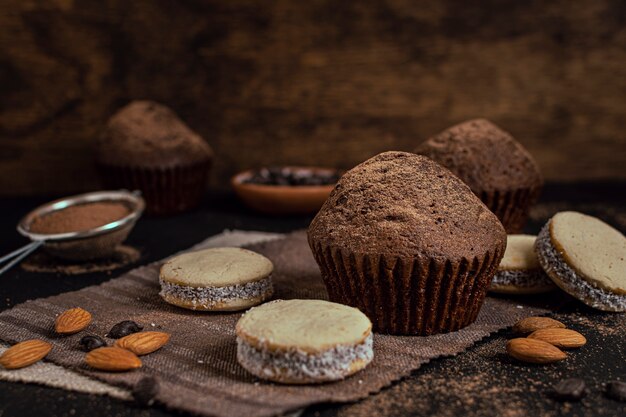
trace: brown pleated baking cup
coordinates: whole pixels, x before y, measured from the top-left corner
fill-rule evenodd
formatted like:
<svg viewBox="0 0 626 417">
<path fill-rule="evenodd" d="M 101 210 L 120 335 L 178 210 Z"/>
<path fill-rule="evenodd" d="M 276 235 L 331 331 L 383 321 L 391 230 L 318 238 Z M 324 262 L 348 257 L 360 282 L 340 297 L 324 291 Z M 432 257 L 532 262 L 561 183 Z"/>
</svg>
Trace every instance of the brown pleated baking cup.
<svg viewBox="0 0 626 417">
<path fill-rule="evenodd" d="M 146 202 L 146 212 L 155 215 L 168 215 L 183 212 L 196 207 L 200 204 L 202 197 L 206 190 L 211 165 L 211 161 L 207 160 L 200 163 L 170 168 L 142 168 L 99 164 L 98 166 L 103 182 L 107 188 L 123 188 L 131 190 L 140 190 Z"/>
<path fill-rule="evenodd" d="M 488 287 L 502 257 L 502 252 L 487 253 L 484 258 L 455 262 L 416 257 L 412 259 L 356 254 L 310 241 L 313 254 L 319 266 L 331 301 L 356 307 L 366 314 L 373 323 L 374 331 L 381 333 L 413 335 L 430 335 L 458 330 L 474 322 L 485 298 Z"/>
<path fill-rule="evenodd" d="M 501 191 L 481 192 L 479 196 L 483 203 L 496 215 L 503 225 L 508 234 L 514 234 L 522 232 L 532 206 L 537 200 L 541 191 L 541 186 L 536 187 L 522 188 L 513 190 Z"/>
</svg>

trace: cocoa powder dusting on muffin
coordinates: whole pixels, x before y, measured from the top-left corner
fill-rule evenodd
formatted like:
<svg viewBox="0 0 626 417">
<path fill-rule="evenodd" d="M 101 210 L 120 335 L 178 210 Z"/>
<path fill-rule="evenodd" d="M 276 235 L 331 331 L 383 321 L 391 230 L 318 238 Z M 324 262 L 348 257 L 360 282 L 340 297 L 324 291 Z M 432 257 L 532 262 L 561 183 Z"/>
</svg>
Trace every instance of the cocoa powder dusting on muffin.
<svg viewBox="0 0 626 417">
<path fill-rule="evenodd" d="M 67 208 L 37 217 L 31 223 L 29 230 L 34 233 L 41 234 L 54 234 L 83 231 L 99 227 L 121 219 L 128 215 L 130 211 L 126 205 L 113 202 L 96 202 L 94 203 L 83 204 L 67 207 Z"/>
<path fill-rule="evenodd" d="M 528 151 L 507 132 L 501 129 L 486 119 L 475 119 L 451 127 L 427 140 L 416 148 L 416 153 L 427 156 L 449 169 L 460 178 L 477 194 L 486 191 L 526 188 L 541 186 L 543 180 L 537 164 Z"/>
<path fill-rule="evenodd" d="M 468 186 L 446 169 L 426 157 L 403 152 L 385 152 L 374 157 L 352 169 L 342 177 L 309 227 L 308 240 L 328 291 L 330 300 L 359 308 L 370 318 L 376 331 L 382 333 L 427 335 L 457 330 L 470 324 L 476 319 L 490 282 L 506 248 L 506 233 L 498 219 L 471 191 Z"/>
<path fill-rule="evenodd" d="M 165 168 L 182 164 L 189 165 L 203 162 L 211 159 L 213 155 L 212 149 L 198 134 L 191 129 L 168 107 L 152 101 L 133 101 L 121 109 L 110 118 L 104 131 L 96 141 L 95 148 L 97 161 L 102 164 L 117 166 L 138 166 L 148 168 Z"/>
<path fill-rule="evenodd" d="M 213 159 L 213 152 L 208 143 L 181 120 L 173 110 L 164 105 L 151 101 L 141 100 L 131 102 L 116 112 L 109 120 L 105 128 L 94 144 L 95 162 L 105 187 L 110 189 L 123 188 L 131 190 L 140 190 L 146 202 L 146 210 L 148 214 L 165 215 L 182 212 L 198 206 L 205 192 Z"/>
<path fill-rule="evenodd" d="M 506 235 L 499 221 L 462 181 L 433 161 L 423 156 L 402 152 L 385 152 L 361 164 L 343 176 L 310 226 L 309 233 L 310 238 L 328 245 L 348 249 L 356 253 L 384 254 L 413 258 L 418 254 L 451 260 L 472 259 L 476 256 L 482 257 L 487 252 L 493 253 L 504 248 Z"/>
<path fill-rule="evenodd" d="M 429 157 L 450 170 L 468 185 L 471 189 L 501 221 L 508 233 L 512 234 L 522 232 L 531 206 L 535 204 L 542 189 L 543 181 L 538 165 L 524 147 L 509 134 L 485 119 L 475 119 L 456 125 L 429 139 L 416 148 L 415 152 Z"/>
</svg>

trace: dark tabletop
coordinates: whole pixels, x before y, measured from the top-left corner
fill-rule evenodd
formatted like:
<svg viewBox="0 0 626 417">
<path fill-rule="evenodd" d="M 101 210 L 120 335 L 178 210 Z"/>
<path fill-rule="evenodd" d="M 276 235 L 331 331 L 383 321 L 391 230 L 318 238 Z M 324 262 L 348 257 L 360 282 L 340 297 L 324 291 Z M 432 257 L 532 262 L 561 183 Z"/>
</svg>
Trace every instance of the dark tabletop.
<svg viewBox="0 0 626 417">
<path fill-rule="evenodd" d="M 512 337 L 510 330 L 504 330 L 485 339 L 469 350 L 455 357 L 439 359 L 425 365 L 410 377 L 358 403 L 341 405 L 329 404 L 312 407 L 303 413 L 308 416 L 407 416 L 411 415 L 466 416 L 626 416 L 626 405 L 606 397 L 603 392 L 605 384 L 612 380 L 626 381 L 626 320 L 624 314 L 610 314 L 594 311 L 571 299 L 555 317 L 587 337 L 588 344 L 574 353 L 565 361 L 550 366 L 529 366 L 512 361 L 503 353 L 506 340 Z M 177 216 L 165 218 L 142 218 L 126 242 L 142 250 L 141 264 L 157 260 L 190 246 L 225 229 L 234 229 L 285 232 L 306 227 L 311 217 L 265 216 L 244 209 L 231 194 L 209 193 L 199 210 Z M 157 405 L 149 408 L 103 396 L 88 395 L 28 384 L 0 382 L 0 417 L 19 416 L 68 416 L 88 414 L 92 417 L 107 416 L 169 416 L 182 414 L 163 409 Z M 597 216 L 626 232 L 626 182 L 596 182 L 576 184 L 549 184 L 544 190 L 540 204 L 533 211 L 526 232 L 536 233 L 547 217 L 560 210 L 573 209 Z M 53 295 L 107 281 L 138 264 L 107 273 L 70 276 L 26 272 L 18 267 L 0 277 L 0 311 L 29 299 Z M 26 212 L 51 198 L 1 198 L 0 254 L 7 253 L 28 242 L 15 231 L 16 224 Z M 587 381 L 588 395 L 581 402 L 558 402 L 549 395 L 553 384 L 566 377 L 578 377 Z"/>
</svg>

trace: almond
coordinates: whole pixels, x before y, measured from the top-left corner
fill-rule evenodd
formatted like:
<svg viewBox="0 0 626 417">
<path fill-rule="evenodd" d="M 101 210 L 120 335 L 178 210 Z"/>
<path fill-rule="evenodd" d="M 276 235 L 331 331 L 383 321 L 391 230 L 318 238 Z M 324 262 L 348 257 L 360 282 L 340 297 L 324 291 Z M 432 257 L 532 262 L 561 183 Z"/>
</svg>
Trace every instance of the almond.
<svg viewBox="0 0 626 417">
<path fill-rule="evenodd" d="M 62 334 L 74 334 L 86 328 L 90 324 L 92 317 L 88 311 L 77 307 L 65 311 L 56 319 L 55 328 L 56 332 Z"/>
<path fill-rule="evenodd" d="M 576 348 L 580 347 L 586 344 L 586 338 L 581 334 L 573 330 L 558 328 L 548 328 L 535 331 L 528 336 L 528 338 L 539 340 L 549 343 L 559 348 L 565 349 Z"/>
<path fill-rule="evenodd" d="M 52 348 L 51 344 L 41 340 L 33 339 L 16 344 L 5 351 L 0 357 L 0 365 L 7 369 L 16 369 L 28 366 L 44 358 L 49 353 Z"/>
<path fill-rule="evenodd" d="M 146 332 L 141 332 L 128 335 L 116 341 L 115 346 L 128 350 L 138 355 L 145 355 L 153 352 L 159 349 L 169 341 L 170 335 L 164 332 L 148 331 Z"/>
<path fill-rule="evenodd" d="M 90 351 L 85 357 L 86 363 L 91 367 L 99 370 L 110 371 L 126 371 L 142 367 L 142 361 L 133 353 L 127 350 L 117 347 L 102 347 Z"/>
<path fill-rule="evenodd" d="M 567 357 L 566 353 L 554 346 L 546 342 L 537 339 L 523 338 L 516 338 L 508 341 L 506 348 L 508 354 L 514 358 L 524 362 L 536 363 L 537 364 L 546 364 L 562 360 Z"/>
<path fill-rule="evenodd" d="M 529 317 L 519 321 L 514 325 L 513 329 L 515 333 L 522 334 L 528 334 L 540 329 L 549 328 L 565 328 L 566 326 L 562 323 L 556 320 L 546 317 Z"/>
</svg>

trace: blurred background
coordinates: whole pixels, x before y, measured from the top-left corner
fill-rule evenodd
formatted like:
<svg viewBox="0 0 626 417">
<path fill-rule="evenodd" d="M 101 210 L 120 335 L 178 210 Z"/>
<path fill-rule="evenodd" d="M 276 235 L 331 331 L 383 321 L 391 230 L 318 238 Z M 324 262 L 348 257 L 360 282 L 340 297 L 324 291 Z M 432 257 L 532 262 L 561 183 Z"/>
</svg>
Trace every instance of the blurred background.
<svg viewBox="0 0 626 417">
<path fill-rule="evenodd" d="M 226 189 L 229 176 L 244 169 L 277 164 L 321 165 L 347 168 L 383 150 L 411 150 L 421 141 L 455 123 L 474 117 L 486 117 L 513 134 L 537 159 L 548 181 L 626 179 L 626 3 L 621 0 L 540 1 L 418 1 L 402 0 L 346 1 L 180 0 L 2 0 L 0 8 L 0 195 L 64 194 L 100 188 L 92 153 L 93 142 L 112 113 L 132 99 L 150 99 L 168 105 L 209 143 L 216 153 L 211 179 L 212 187 Z"/>
</svg>

